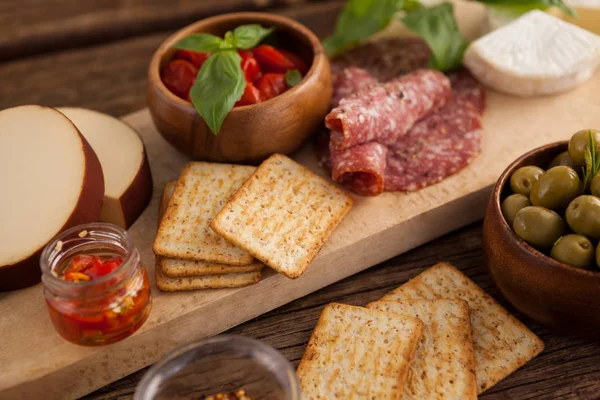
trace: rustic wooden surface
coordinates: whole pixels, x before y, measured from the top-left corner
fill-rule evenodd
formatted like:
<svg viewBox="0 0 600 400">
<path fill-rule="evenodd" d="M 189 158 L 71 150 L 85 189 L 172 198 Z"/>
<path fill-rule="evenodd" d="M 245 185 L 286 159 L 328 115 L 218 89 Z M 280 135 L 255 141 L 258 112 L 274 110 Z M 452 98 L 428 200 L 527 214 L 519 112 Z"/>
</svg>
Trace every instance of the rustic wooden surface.
<svg viewBox="0 0 600 400">
<path fill-rule="evenodd" d="M 118 115 L 122 115 L 143 107 L 145 102 L 145 81 L 146 65 L 153 50 L 167 36 L 167 32 L 139 36 L 83 49 L 74 49 L 3 63 L 0 67 L 0 79 L 3 83 L 0 108 L 33 102 L 50 105 L 79 105 Z M 443 260 L 452 262 L 494 296 L 499 297 L 483 266 L 481 251 L 481 225 L 477 223 L 370 269 L 275 310 L 229 331 L 261 339 L 277 348 L 296 365 L 323 306 L 332 301 L 363 305 L 374 300 L 436 262 Z M 481 397 L 487 399 L 600 399 L 600 343 L 559 336 L 528 321 L 524 320 L 546 342 L 546 350 L 537 358 Z M 329 30 L 337 4 L 312 4 L 299 6 L 297 11 L 307 25 L 322 34 Z M 144 371 L 140 371 L 89 395 L 87 399 L 130 399 Z M 1 17 L 8 17 L 2 8 Z M 59 30 L 60 20 L 54 23 Z"/>
</svg>

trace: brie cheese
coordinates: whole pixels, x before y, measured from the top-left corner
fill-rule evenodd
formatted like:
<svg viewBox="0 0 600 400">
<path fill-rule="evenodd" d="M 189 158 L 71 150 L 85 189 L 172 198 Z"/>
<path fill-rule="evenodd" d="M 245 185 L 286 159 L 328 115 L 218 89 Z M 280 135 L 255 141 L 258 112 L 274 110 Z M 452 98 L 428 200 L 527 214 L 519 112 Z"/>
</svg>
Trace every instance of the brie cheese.
<svg viewBox="0 0 600 400">
<path fill-rule="evenodd" d="M 600 36 L 563 21 L 539 10 L 533 10 L 511 23 L 478 39 L 469 46 L 464 57 L 464 65 L 484 84 L 501 92 L 524 97 L 557 93 L 572 89 L 590 78 L 600 62 Z"/>
</svg>

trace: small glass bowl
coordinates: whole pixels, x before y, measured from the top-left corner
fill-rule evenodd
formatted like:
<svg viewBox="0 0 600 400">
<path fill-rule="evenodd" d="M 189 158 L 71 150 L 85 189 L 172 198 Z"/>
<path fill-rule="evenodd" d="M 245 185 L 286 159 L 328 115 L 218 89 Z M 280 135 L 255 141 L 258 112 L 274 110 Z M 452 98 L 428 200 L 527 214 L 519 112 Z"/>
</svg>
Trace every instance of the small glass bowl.
<svg viewBox="0 0 600 400">
<path fill-rule="evenodd" d="M 275 349 L 257 340 L 237 335 L 221 335 L 180 346 L 166 355 L 147 372 L 136 389 L 134 400 L 165 400 L 202 399 L 206 396 L 232 392 L 243 389 L 250 398 L 261 400 L 301 400 L 301 393 L 294 369 L 286 359 Z"/>
</svg>

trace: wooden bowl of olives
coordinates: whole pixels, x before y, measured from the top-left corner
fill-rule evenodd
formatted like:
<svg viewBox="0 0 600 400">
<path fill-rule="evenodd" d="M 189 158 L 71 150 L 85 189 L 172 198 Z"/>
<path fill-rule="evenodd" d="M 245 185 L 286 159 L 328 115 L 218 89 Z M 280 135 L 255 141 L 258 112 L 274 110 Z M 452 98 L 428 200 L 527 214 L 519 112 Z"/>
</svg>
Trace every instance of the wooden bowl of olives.
<svg viewBox="0 0 600 400">
<path fill-rule="evenodd" d="M 483 247 L 485 261 L 497 286 L 505 298 L 522 313 L 542 324 L 564 333 L 585 336 L 600 337 L 600 135 L 600 131 L 585 130 L 578 132 L 568 141 L 549 144 L 528 152 L 509 165 L 495 184 L 487 209 L 483 227 Z"/>
</svg>

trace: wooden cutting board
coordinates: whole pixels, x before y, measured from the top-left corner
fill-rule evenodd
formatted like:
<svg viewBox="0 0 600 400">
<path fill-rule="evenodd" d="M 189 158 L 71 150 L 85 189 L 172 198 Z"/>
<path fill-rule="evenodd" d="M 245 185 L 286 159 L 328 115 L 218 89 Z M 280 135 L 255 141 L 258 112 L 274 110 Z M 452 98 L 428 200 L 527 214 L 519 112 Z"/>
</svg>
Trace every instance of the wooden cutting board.
<svg viewBox="0 0 600 400">
<path fill-rule="evenodd" d="M 54 330 L 46 311 L 41 284 L 19 291 L 0 294 L 0 399 L 42 398 L 46 400 L 78 397 L 157 361 L 163 354 L 179 344 L 218 333 L 431 240 L 439 236 L 482 218 L 492 183 L 510 162 L 528 150 L 547 143 L 566 139 L 577 130 L 590 127 L 600 128 L 600 70 L 587 84 L 566 94 L 530 99 L 522 99 L 489 92 L 487 109 L 484 117 L 485 137 L 483 152 L 470 167 L 436 185 L 411 194 L 386 193 L 374 198 L 355 197 L 355 207 L 333 234 L 304 276 L 296 280 L 290 280 L 269 270 L 259 284 L 239 289 L 213 290 L 178 293 L 162 293 L 153 286 L 153 310 L 146 324 L 133 336 L 116 344 L 95 348 L 80 347 L 62 340 Z M 154 259 L 151 248 L 156 231 L 158 198 L 165 181 L 177 178 L 182 167 L 189 160 L 170 147 L 155 130 L 147 109 L 124 117 L 142 136 L 147 148 L 155 185 L 152 203 L 129 231 L 154 282 Z M 481 8 L 458 8 L 461 27 L 471 38 L 482 19 Z M 327 175 L 318 167 L 311 145 L 307 144 L 294 158 L 322 176 Z"/>
</svg>

